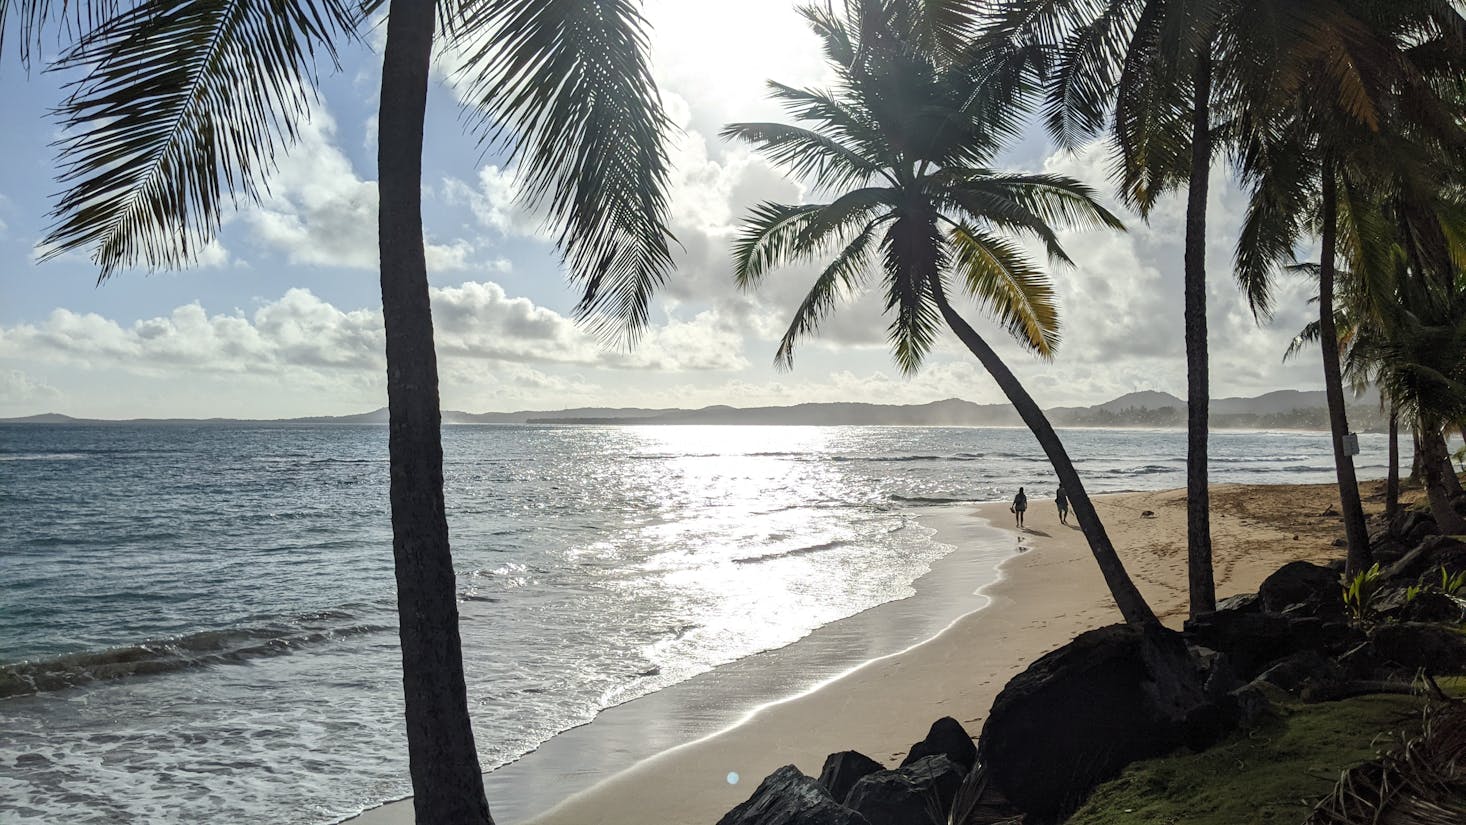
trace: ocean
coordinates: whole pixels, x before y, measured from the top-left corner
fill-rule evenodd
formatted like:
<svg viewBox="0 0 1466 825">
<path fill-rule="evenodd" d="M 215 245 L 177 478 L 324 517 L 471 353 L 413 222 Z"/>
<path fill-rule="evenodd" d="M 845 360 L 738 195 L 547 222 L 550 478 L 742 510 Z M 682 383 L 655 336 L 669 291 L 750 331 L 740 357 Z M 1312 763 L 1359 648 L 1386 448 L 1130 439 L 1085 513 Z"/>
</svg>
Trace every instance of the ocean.
<svg viewBox="0 0 1466 825">
<path fill-rule="evenodd" d="M 380 426 L 120 425 L 0 425 L 0 788 L 0 817 L 5 823 L 228 822 L 324 825 L 407 793 L 387 492 L 386 429 Z M 484 425 L 445 427 L 446 485 L 470 700 L 481 761 L 486 769 L 511 762 L 603 710 L 766 650 L 781 648 L 828 624 L 913 593 L 913 584 L 954 548 L 935 543 L 919 517 L 931 506 L 1008 499 L 1022 484 L 1035 499 L 1052 495 L 1054 482 L 1037 444 L 1026 430 L 981 428 L 649 426 L 610 427 Z M 1140 430 L 1066 430 L 1061 433 L 1091 493 L 1184 487 L 1184 432 Z M 1331 482 L 1329 440 L 1320 433 L 1216 432 L 1211 439 L 1213 482 Z M 1361 478 L 1384 476 L 1385 437 L 1362 435 Z M 994 541 L 975 550 L 994 569 L 1014 548 Z"/>
</svg>

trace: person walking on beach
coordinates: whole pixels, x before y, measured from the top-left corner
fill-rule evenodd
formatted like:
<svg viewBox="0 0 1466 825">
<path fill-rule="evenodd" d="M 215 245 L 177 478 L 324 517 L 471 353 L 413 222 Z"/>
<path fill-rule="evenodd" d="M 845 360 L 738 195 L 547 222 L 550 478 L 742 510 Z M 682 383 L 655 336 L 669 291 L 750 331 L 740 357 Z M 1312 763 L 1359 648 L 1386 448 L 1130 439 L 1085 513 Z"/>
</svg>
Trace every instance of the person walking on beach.
<svg viewBox="0 0 1466 825">
<path fill-rule="evenodd" d="M 1024 525 L 1024 516 L 1027 506 L 1027 498 L 1023 488 L 1021 486 L 1010 507 L 1010 511 L 1015 514 L 1015 523 L 1018 529 L 1022 529 Z"/>
<path fill-rule="evenodd" d="M 1055 501 L 1058 510 L 1060 523 L 1067 525 L 1067 517 L 1069 510 L 1068 496 L 1063 486 L 1061 485 L 1057 488 Z"/>
</svg>

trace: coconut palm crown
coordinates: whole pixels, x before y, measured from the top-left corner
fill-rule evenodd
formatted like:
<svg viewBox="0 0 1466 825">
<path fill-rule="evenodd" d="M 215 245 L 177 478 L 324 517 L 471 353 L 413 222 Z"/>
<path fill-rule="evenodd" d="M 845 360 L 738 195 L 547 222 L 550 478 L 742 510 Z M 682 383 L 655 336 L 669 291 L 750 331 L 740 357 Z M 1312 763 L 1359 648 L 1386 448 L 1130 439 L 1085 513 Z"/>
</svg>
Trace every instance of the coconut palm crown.
<svg viewBox="0 0 1466 825">
<path fill-rule="evenodd" d="M 841 301 L 862 291 L 879 271 L 894 358 L 905 374 L 916 372 L 944 327 L 952 329 L 998 383 L 1048 455 L 1123 616 L 1131 623 L 1154 624 L 1155 618 L 1124 570 L 1065 450 L 1041 410 L 994 351 L 955 309 L 948 294 L 960 291 L 990 313 L 1023 346 L 1044 359 L 1052 358 L 1060 340 L 1058 310 L 1049 276 L 1023 249 L 1024 240 L 1042 245 L 1051 263 L 1070 264 L 1055 227 L 1124 229 L 1120 221 L 1095 201 L 1093 192 L 1079 181 L 1059 175 L 1003 173 L 988 166 L 1005 141 L 1013 136 L 1025 113 L 1017 101 L 1026 91 L 990 50 L 949 50 L 931 44 L 921 4 L 902 0 L 868 0 L 849 4 L 842 18 L 825 5 L 800 10 L 822 41 L 836 80 L 831 90 L 797 89 L 772 82 L 772 94 L 801 125 L 740 123 L 727 126 L 722 135 L 749 143 L 828 202 L 800 204 L 763 203 L 753 208 L 734 246 L 735 278 L 742 288 L 753 288 L 772 270 L 786 264 L 824 262 L 779 344 L 775 362 L 789 368 L 797 341 L 812 334 Z"/>
<path fill-rule="evenodd" d="M 882 272 L 893 355 L 904 373 L 916 372 L 941 328 L 938 302 L 953 284 L 991 312 L 1022 345 L 1046 359 L 1053 357 L 1060 340 L 1058 308 L 1048 275 L 1024 252 L 1020 238 L 1041 242 L 1052 262 L 1071 263 L 1054 227 L 1123 229 L 1121 221 L 1097 203 L 1089 186 L 1060 175 L 1002 173 L 987 166 L 1021 121 L 1022 109 L 994 92 L 985 62 L 948 60 L 900 38 L 904 15 L 892 11 L 867 41 L 824 8 L 808 7 L 801 10 L 821 38 L 839 81 L 831 91 L 798 89 L 771 82 L 772 94 L 803 127 L 776 123 L 736 123 L 725 127 L 722 136 L 750 143 L 795 178 L 834 198 L 827 203 L 791 204 L 764 202 L 753 209 L 735 245 L 735 277 L 741 288 L 753 288 L 774 268 L 834 254 L 798 308 L 778 348 L 777 363 L 790 367 L 798 339 L 813 333 L 842 298 L 863 290 L 874 267 Z"/>
</svg>

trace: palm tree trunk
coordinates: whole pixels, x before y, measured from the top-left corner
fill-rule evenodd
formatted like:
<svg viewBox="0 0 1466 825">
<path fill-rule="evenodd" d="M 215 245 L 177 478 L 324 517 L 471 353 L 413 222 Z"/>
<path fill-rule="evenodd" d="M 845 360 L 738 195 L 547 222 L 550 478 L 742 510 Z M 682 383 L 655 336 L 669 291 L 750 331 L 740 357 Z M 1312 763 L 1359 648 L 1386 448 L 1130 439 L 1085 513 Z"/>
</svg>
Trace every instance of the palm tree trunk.
<svg viewBox="0 0 1466 825">
<path fill-rule="evenodd" d="M 379 242 L 388 375 L 390 489 L 408 747 L 416 822 L 437 825 L 492 825 L 468 711 L 458 623 L 457 592 L 444 505 L 438 380 L 421 219 L 421 166 L 426 95 L 436 10 L 434 4 L 417 0 L 392 0 L 387 26 L 379 118 Z"/>
<path fill-rule="evenodd" d="M 1392 523 L 1399 510 L 1400 478 L 1399 455 L 1399 424 L 1398 407 L 1392 403 L 1390 407 L 1389 420 L 1389 461 L 1386 489 L 1386 506 L 1385 515 L 1387 522 Z"/>
<path fill-rule="evenodd" d="M 1210 122 L 1211 55 L 1204 49 L 1198 61 L 1194 86 L 1192 152 L 1187 209 L 1184 263 L 1184 318 L 1188 387 L 1187 515 L 1188 575 L 1191 616 L 1215 611 L 1215 596 L 1209 516 L 1208 457 L 1209 414 L 1209 372 L 1207 344 L 1206 273 L 1205 266 L 1206 218 L 1212 145 Z"/>
<path fill-rule="evenodd" d="M 1447 486 L 1445 476 L 1454 474 L 1447 471 L 1448 461 L 1444 454 L 1444 440 L 1436 428 L 1421 426 L 1420 430 L 1424 431 L 1421 441 L 1426 453 L 1423 463 L 1426 489 L 1432 513 L 1441 532 L 1450 535 L 1460 535 L 1466 532 L 1466 521 L 1456 511 L 1452 503 L 1452 496 Z"/>
<path fill-rule="evenodd" d="M 940 284 L 933 280 L 933 295 L 947 323 L 994 379 L 1043 448 L 1069 498 L 1071 508 L 1083 531 L 1116 605 L 1127 623 L 1144 626 L 1160 625 L 1157 618 L 1132 581 L 1109 539 L 1101 521 L 1062 443 L 1041 409 L 993 350 L 949 304 Z"/>
<path fill-rule="evenodd" d="M 1322 198 L 1322 226 L 1319 301 L 1321 346 L 1335 466 L 1347 544 L 1346 576 L 1352 577 L 1369 569 L 1372 560 L 1367 530 L 1352 457 L 1346 453 L 1343 442 L 1348 430 L 1342 381 L 1339 346 L 1334 316 L 1334 289 L 1337 230 L 1337 181 L 1332 159 L 1326 155 L 1323 165 Z"/>
<path fill-rule="evenodd" d="M 1408 480 L 1412 484 L 1420 484 L 1423 477 L 1424 458 L 1425 454 L 1417 425 L 1412 431 L 1412 469 Z"/>
<path fill-rule="evenodd" d="M 1454 465 L 1451 460 L 1447 442 L 1443 431 L 1433 437 L 1439 442 L 1437 451 L 1443 471 L 1443 482 L 1447 493 L 1453 497 L 1459 496 L 1463 493 L 1461 484 Z"/>
</svg>

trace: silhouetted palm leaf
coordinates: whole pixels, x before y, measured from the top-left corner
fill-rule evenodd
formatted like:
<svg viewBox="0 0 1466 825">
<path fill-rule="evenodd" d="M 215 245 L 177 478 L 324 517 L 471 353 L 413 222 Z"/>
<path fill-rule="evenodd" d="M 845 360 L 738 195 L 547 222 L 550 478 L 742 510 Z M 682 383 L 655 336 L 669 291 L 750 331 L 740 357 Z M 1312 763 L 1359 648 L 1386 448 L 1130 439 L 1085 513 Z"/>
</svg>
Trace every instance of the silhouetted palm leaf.
<svg viewBox="0 0 1466 825">
<path fill-rule="evenodd" d="M 66 187 L 52 214 L 55 221 L 43 242 L 43 258 L 78 249 L 90 249 L 103 280 L 124 267 L 175 268 L 189 264 L 218 229 L 222 202 L 237 197 L 254 200 L 279 151 L 292 142 L 312 96 L 317 51 L 335 60 L 335 38 L 352 33 L 358 21 L 355 8 L 334 0 L 161 0 L 133 5 L 100 22 L 61 57 L 58 69 L 82 72 L 59 111 L 64 132 L 59 141 L 61 180 Z"/>
<path fill-rule="evenodd" d="M 461 79 L 479 114 L 473 122 L 489 144 L 506 147 L 518 162 L 528 203 L 543 206 L 561 229 L 559 241 L 573 280 L 583 287 L 576 313 L 604 335 L 623 330 L 633 335 L 647 322 L 649 299 L 672 265 L 666 196 L 668 165 L 664 142 L 668 124 L 646 60 L 644 22 L 634 0 L 488 0 L 461 4 L 449 21 L 448 34 L 468 51 Z"/>
</svg>

